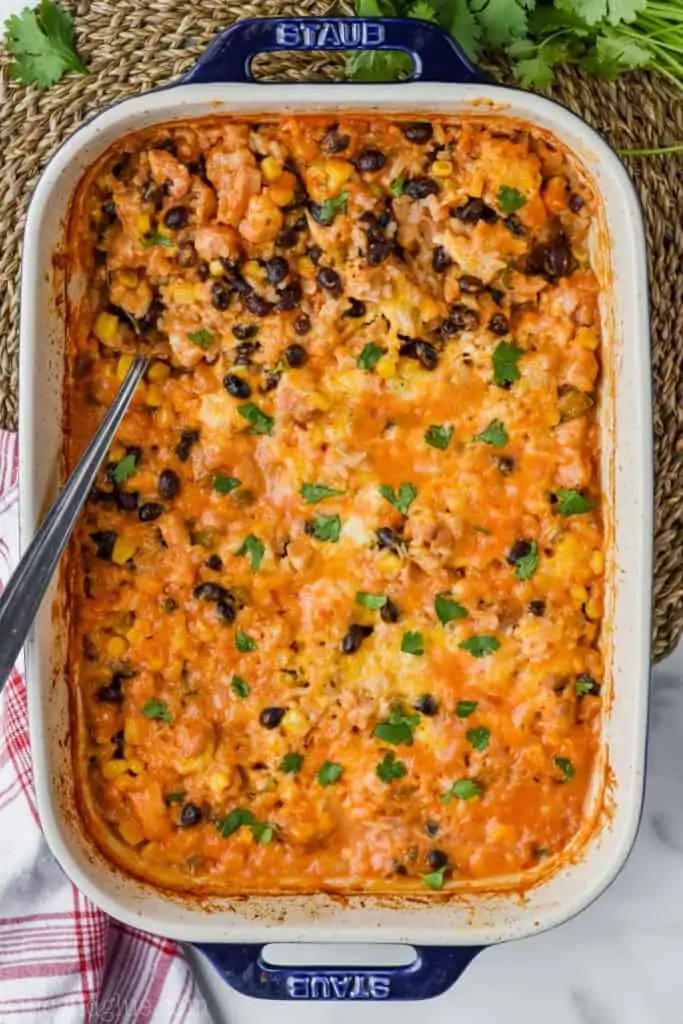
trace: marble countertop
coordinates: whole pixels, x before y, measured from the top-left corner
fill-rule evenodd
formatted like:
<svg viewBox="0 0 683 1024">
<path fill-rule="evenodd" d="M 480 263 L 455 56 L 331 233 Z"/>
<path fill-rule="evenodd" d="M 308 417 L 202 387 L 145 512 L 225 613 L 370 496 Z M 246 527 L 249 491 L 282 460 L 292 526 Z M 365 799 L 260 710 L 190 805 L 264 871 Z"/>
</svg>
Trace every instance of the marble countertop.
<svg viewBox="0 0 683 1024">
<path fill-rule="evenodd" d="M 431 1024 L 561 1024 L 677 1024 L 683 1017 L 683 646 L 653 672 L 646 794 L 641 826 L 632 854 L 615 883 L 592 905 L 569 923 L 539 936 L 485 950 L 473 962 L 454 987 L 440 997 L 421 1003 L 286 1003 L 274 1004 L 241 997 L 213 978 L 213 972 L 202 972 L 201 980 L 215 1024 L 263 1024 L 276 1013 L 278 1024 L 384 1024 L 390 1012 L 392 1024 L 413 1024 L 417 1012 L 429 1014 Z"/>
</svg>

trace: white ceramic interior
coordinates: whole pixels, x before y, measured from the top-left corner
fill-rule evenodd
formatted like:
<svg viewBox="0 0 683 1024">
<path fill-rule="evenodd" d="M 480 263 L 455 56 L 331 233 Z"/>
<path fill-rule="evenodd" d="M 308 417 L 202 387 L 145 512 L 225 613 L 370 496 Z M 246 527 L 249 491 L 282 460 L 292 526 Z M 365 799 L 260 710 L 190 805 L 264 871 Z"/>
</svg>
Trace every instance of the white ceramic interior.
<svg viewBox="0 0 683 1024">
<path fill-rule="evenodd" d="M 84 893 L 117 919 L 176 939 L 230 942 L 293 941 L 405 942 L 448 945 L 483 944 L 524 936 L 557 924 L 580 911 L 610 883 L 627 857 L 637 829 L 642 798 L 649 674 L 652 517 L 652 446 L 647 284 L 643 229 L 637 197 L 621 163 L 601 138 L 570 112 L 537 95 L 494 86 L 409 83 L 401 85 L 184 85 L 130 99 L 102 113 L 67 141 L 52 160 L 36 188 L 27 219 L 23 265 L 20 372 L 20 495 L 22 551 L 26 546 L 57 488 L 62 446 L 61 419 L 64 330 L 63 305 L 55 300 L 53 253 L 62 245 L 65 219 L 73 190 L 88 165 L 123 134 L 160 122 L 223 113 L 329 112 L 331 116 L 341 109 L 375 112 L 491 113 L 523 119 L 556 133 L 582 159 L 603 198 L 605 223 L 610 242 L 601 272 L 614 297 L 603 309 L 606 357 L 601 408 L 603 431 L 603 472 L 614 545 L 608 571 L 613 614 L 605 642 L 613 680 L 613 700 L 605 702 L 604 739 L 613 781 L 610 792 L 611 812 L 572 861 L 521 897 L 513 893 L 478 893 L 448 901 L 354 897 L 343 903 L 321 896 L 214 900 L 211 909 L 165 894 L 119 873 L 101 857 L 80 827 L 73 800 L 67 684 L 63 676 L 64 612 L 56 603 L 56 583 L 46 599 L 26 649 L 31 738 L 39 812 L 48 843 L 67 874 Z"/>
</svg>

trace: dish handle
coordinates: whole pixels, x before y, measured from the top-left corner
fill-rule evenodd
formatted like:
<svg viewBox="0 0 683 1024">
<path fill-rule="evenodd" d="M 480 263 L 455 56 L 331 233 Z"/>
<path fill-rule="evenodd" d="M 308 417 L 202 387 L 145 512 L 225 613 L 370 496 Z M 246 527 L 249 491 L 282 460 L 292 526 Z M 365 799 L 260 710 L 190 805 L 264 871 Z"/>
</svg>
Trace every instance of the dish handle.
<svg viewBox="0 0 683 1024">
<path fill-rule="evenodd" d="M 320 967 L 278 966 L 268 963 L 263 956 L 264 946 L 259 944 L 238 945 L 206 943 L 196 943 L 194 947 L 203 953 L 226 982 L 242 995 L 263 999 L 311 1001 L 379 1001 L 422 1000 L 440 995 L 453 985 L 484 946 L 447 947 L 435 946 L 414 946 L 416 957 L 409 965 L 382 967 Z"/>
<path fill-rule="evenodd" d="M 400 50 L 413 59 L 413 72 L 407 79 L 451 83 L 482 82 L 485 78 L 454 39 L 434 24 L 415 19 L 399 18 L 349 18 L 341 17 L 307 18 L 267 17 L 237 21 L 215 39 L 184 78 L 181 83 L 235 83 L 258 82 L 251 73 L 251 64 L 256 54 L 275 51 L 376 50 Z"/>
</svg>

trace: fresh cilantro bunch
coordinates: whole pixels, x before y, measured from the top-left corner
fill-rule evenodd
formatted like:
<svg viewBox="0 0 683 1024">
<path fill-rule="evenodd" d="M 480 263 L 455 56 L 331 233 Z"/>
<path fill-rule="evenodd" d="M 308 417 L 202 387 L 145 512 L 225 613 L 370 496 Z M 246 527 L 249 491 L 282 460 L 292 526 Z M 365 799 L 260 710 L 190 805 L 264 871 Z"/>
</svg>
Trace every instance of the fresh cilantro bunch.
<svg viewBox="0 0 683 1024">
<path fill-rule="evenodd" d="M 505 54 L 511 62 L 514 74 L 523 85 L 544 88 L 552 81 L 554 66 L 563 63 L 577 65 L 603 78 L 612 79 L 624 71 L 647 67 L 660 72 L 683 87 L 683 0 L 417 0 L 355 0 L 358 15 L 414 17 L 437 23 L 457 40 L 472 59 L 476 60 L 488 55 Z M 410 73 L 411 59 L 399 52 L 351 53 L 348 64 L 351 77 L 361 80 L 388 81 Z"/>
<path fill-rule="evenodd" d="M 74 71 L 85 75 L 87 71 L 76 51 L 72 16 L 50 0 L 42 0 L 36 11 L 26 8 L 18 15 L 12 15 L 5 23 L 5 42 L 8 53 L 14 58 L 9 67 L 9 76 L 25 85 L 35 85 L 46 88 L 58 82 L 67 71 Z"/>
</svg>

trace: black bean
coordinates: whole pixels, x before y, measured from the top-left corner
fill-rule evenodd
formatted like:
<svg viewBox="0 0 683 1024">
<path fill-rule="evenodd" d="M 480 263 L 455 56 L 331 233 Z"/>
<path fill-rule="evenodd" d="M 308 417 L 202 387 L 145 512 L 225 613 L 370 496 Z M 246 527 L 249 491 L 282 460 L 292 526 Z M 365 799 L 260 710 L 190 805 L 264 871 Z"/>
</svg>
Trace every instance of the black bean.
<svg viewBox="0 0 683 1024">
<path fill-rule="evenodd" d="M 292 227 L 285 227 L 279 231 L 275 241 L 276 248 L 290 249 L 296 246 L 298 241 L 298 236 L 296 230 Z"/>
<path fill-rule="evenodd" d="M 409 122 L 400 127 L 406 139 L 411 142 L 417 144 L 424 144 L 430 141 L 433 136 L 433 125 L 429 122 L 421 122 Z"/>
<path fill-rule="evenodd" d="M 444 273 L 452 264 L 452 260 L 446 251 L 443 246 L 436 246 L 433 252 L 432 261 L 432 268 L 437 273 Z"/>
<path fill-rule="evenodd" d="M 515 468 L 515 459 L 509 456 L 498 456 L 496 462 L 498 469 L 503 476 L 507 476 L 511 475 Z"/>
<path fill-rule="evenodd" d="M 407 876 L 408 871 L 405 865 L 399 862 L 395 862 L 394 867 L 394 873 L 399 876 Z"/>
<path fill-rule="evenodd" d="M 288 364 L 292 368 L 299 368 L 305 364 L 308 358 L 307 350 L 302 345 L 294 343 L 294 344 L 288 346 L 285 351 L 285 358 Z"/>
<path fill-rule="evenodd" d="M 141 522 L 149 522 L 154 521 L 160 517 L 165 510 L 162 504 L 154 502 L 148 502 L 141 505 L 137 514 Z"/>
<path fill-rule="evenodd" d="M 112 197 L 110 197 L 102 203 L 102 210 L 107 216 L 110 223 L 117 217 L 116 205 Z"/>
<path fill-rule="evenodd" d="M 199 263 L 197 267 L 197 271 L 200 281 L 206 281 L 210 275 L 210 271 L 209 266 L 207 262 L 202 260 Z"/>
<path fill-rule="evenodd" d="M 224 311 L 228 309 L 230 302 L 230 291 L 226 285 L 220 281 L 216 281 L 212 284 L 211 293 L 211 303 L 217 310 Z"/>
<path fill-rule="evenodd" d="M 308 246 L 306 252 L 309 257 L 315 265 L 318 265 L 320 260 L 322 256 L 322 248 L 318 245 L 314 245 Z"/>
<path fill-rule="evenodd" d="M 114 673 L 110 682 L 102 686 L 97 690 L 96 697 L 98 702 L 115 704 L 119 705 L 123 703 L 124 697 L 122 690 L 122 683 L 125 677 L 122 673 Z"/>
<path fill-rule="evenodd" d="M 194 826 L 200 823 L 202 819 L 202 812 L 199 806 L 192 803 L 186 803 L 183 807 L 179 819 L 179 825 L 183 827 L 189 827 Z"/>
<path fill-rule="evenodd" d="M 164 612 L 169 613 L 169 614 L 177 610 L 178 606 L 176 600 L 171 597 L 168 597 L 164 599 L 162 606 Z"/>
<path fill-rule="evenodd" d="M 178 230 L 183 228 L 188 224 L 189 212 L 186 206 L 177 206 L 169 209 L 164 216 L 164 222 L 167 227 L 173 230 Z"/>
<path fill-rule="evenodd" d="M 223 600 L 228 600 L 230 596 L 227 590 L 222 586 L 214 582 L 210 582 L 206 581 L 196 586 L 193 591 L 193 596 L 197 599 L 215 602 Z"/>
<path fill-rule="evenodd" d="M 438 712 L 439 706 L 437 700 L 430 694 L 423 694 L 416 699 L 413 703 L 413 707 L 422 714 L 431 717 L 435 716 Z"/>
<path fill-rule="evenodd" d="M 386 623 L 394 623 L 398 621 L 400 615 L 398 607 L 391 599 L 387 599 L 380 612 L 381 619 Z"/>
<path fill-rule="evenodd" d="M 375 172 L 383 168 L 386 162 L 386 156 L 381 151 L 373 149 L 368 149 L 361 152 L 355 161 L 356 167 L 359 172 Z"/>
<path fill-rule="evenodd" d="M 302 336 L 310 332 L 312 326 L 310 318 L 307 314 L 301 314 L 294 322 L 294 330 L 297 335 Z"/>
<path fill-rule="evenodd" d="M 327 130 L 321 140 L 321 147 L 326 153 L 331 154 L 342 152 L 347 148 L 350 142 L 350 138 L 348 134 L 341 134 L 339 133 L 337 124 L 333 124 Z"/>
<path fill-rule="evenodd" d="M 439 826 L 437 822 L 431 819 L 428 819 L 425 824 L 425 830 L 427 834 L 432 837 L 436 836 L 439 831 Z"/>
<path fill-rule="evenodd" d="M 245 305 L 248 311 L 257 316 L 262 317 L 267 315 L 273 310 L 273 304 L 263 297 L 254 292 L 251 292 L 244 297 Z"/>
<path fill-rule="evenodd" d="M 338 297 L 342 292 L 342 284 L 340 276 L 336 271 L 328 267 L 321 267 L 316 274 L 316 280 L 319 285 L 333 296 Z"/>
<path fill-rule="evenodd" d="M 385 240 L 381 240 L 372 243 L 368 248 L 366 256 L 367 261 L 370 266 L 377 266 L 384 262 L 390 256 L 392 249 L 391 244 Z"/>
<path fill-rule="evenodd" d="M 439 185 L 434 179 L 424 176 L 408 180 L 404 187 L 404 193 L 413 199 L 423 199 L 431 195 L 439 193 Z"/>
<path fill-rule="evenodd" d="M 160 317 L 164 311 L 164 306 L 160 299 L 155 297 L 152 301 L 146 312 L 138 321 L 138 326 L 142 333 L 147 333 L 156 329 Z"/>
<path fill-rule="evenodd" d="M 171 469 L 165 469 L 159 474 L 157 486 L 159 495 L 166 500 L 171 500 L 178 496 L 181 486 L 181 482 L 177 473 Z"/>
<path fill-rule="evenodd" d="M 234 604 L 230 599 L 222 599 L 216 602 L 216 613 L 219 619 L 229 624 L 235 621 L 236 616 L 236 612 Z"/>
<path fill-rule="evenodd" d="M 117 537 L 116 531 L 97 531 L 90 534 L 90 538 L 94 541 L 96 548 L 96 553 L 97 557 L 106 560 L 110 560 Z"/>
<path fill-rule="evenodd" d="M 262 710 L 259 716 L 259 721 L 262 726 L 268 729 L 273 729 L 278 727 L 282 721 L 286 712 L 286 708 L 273 706 Z"/>
<path fill-rule="evenodd" d="M 539 599 L 530 602 L 528 606 L 528 611 L 533 615 L 537 617 L 541 617 L 545 614 L 546 606 L 546 601 Z"/>
<path fill-rule="evenodd" d="M 116 161 L 112 167 L 112 174 L 117 180 L 121 178 L 130 165 L 131 153 L 123 153 Z"/>
<path fill-rule="evenodd" d="M 470 197 L 465 203 L 450 210 L 451 215 L 465 223 L 477 224 L 481 219 L 486 223 L 493 224 L 498 220 L 498 215 L 495 210 L 486 204 L 481 198 L 475 197 Z"/>
<path fill-rule="evenodd" d="M 448 857 L 446 853 L 439 849 L 432 849 L 427 856 L 427 862 L 430 868 L 434 870 L 438 870 L 444 867 L 448 864 Z"/>
<path fill-rule="evenodd" d="M 116 503 L 119 509 L 123 511 L 133 511 L 137 509 L 139 495 L 137 491 L 131 492 L 123 491 L 117 488 L 115 492 Z"/>
<path fill-rule="evenodd" d="M 119 730 L 110 737 L 110 742 L 115 746 L 112 755 L 113 759 L 119 760 L 124 759 L 125 752 L 124 749 L 124 734 L 123 729 Z"/>
<path fill-rule="evenodd" d="M 273 368 L 263 368 L 263 380 L 259 387 L 260 392 L 264 394 L 274 390 L 279 384 L 282 374 L 281 370 Z"/>
<path fill-rule="evenodd" d="M 342 317 L 347 318 L 359 318 L 364 316 L 366 312 L 366 306 L 364 302 L 355 298 L 351 297 L 349 298 L 350 306 L 342 313 Z"/>
<path fill-rule="evenodd" d="M 223 566 L 222 560 L 218 554 L 214 553 L 209 556 L 205 559 L 204 565 L 209 569 L 215 571 L 220 571 Z"/>
<path fill-rule="evenodd" d="M 188 268 L 194 266 L 197 260 L 197 254 L 193 244 L 191 241 L 187 240 L 180 244 L 176 257 L 179 266 L 183 268 Z"/>
<path fill-rule="evenodd" d="M 302 213 L 294 223 L 292 226 L 296 232 L 301 232 L 307 230 L 308 226 L 308 222 L 305 213 Z"/>
<path fill-rule="evenodd" d="M 578 213 L 583 207 L 585 203 L 584 198 L 578 193 L 572 192 L 569 197 L 568 204 L 570 210 L 574 213 Z"/>
<path fill-rule="evenodd" d="M 472 275 L 461 275 L 459 280 L 459 284 L 462 292 L 476 294 L 482 292 L 485 288 L 484 283 L 478 278 Z"/>
<path fill-rule="evenodd" d="M 232 328 L 232 335 L 238 340 L 248 340 L 256 336 L 258 332 L 258 325 L 254 324 L 235 324 Z"/>
<path fill-rule="evenodd" d="M 438 363 L 438 353 L 435 347 L 429 342 L 419 339 L 413 339 L 402 344 L 399 349 L 399 355 L 409 358 L 416 359 L 426 369 L 431 371 L 435 369 Z"/>
<path fill-rule="evenodd" d="M 236 374 L 232 373 L 228 373 L 223 378 L 223 386 L 230 395 L 236 398 L 244 400 L 249 398 L 252 393 L 252 389 L 248 381 Z"/>
<path fill-rule="evenodd" d="M 449 336 L 453 335 L 465 330 L 473 330 L 479 326 L 480 320 L 478 312 L 463 304 L 454 304 L 450 310 L 449 315 L 442 325 L 441 330 L 442 334 Z"/>
<path fill-rule="evenodd" d="M 278 311 L 290 311 L 300 304 L 302 297 L 302 288 L 300 282 L 295 281 L 277 290 L 278 298 L 274 308 Z"/>
<path fill-rule="evenodd" d="M 344 654 L 348 654 L 355 653 L 360 647 L 364 640 L 374 632 L 373 626 L 365 626 L 356 624 L 352 624 L 342 640 L 341 649 Z"/>
<path fill-rule="evenodd" d="M 584 689 L 584 693 L 587 692 L 592 695 L 599 695 L 601 688 L 599 683 L 589 673 L 583 673 L 577 676 L 577 684 L 582 684 L 582 688 Z M 591 689 L 586 690 L 587 686 Z"/>
<path fill-rule="evenodd" d="M 328 226 L 333 222 L 336 211 L 332 210 L 326 205 L 310 201 L 308 204 L 308 209 L 315 222 L 322 226 Z"/>
<path fill-rule="evenodd" d="M 260 347 L 260 343 L 253 341 L 245 341 L 236 346 L 234 362 L 236 366 L 248 366 L 252 365 L 252 357 Z"/>
<path fill-rule="evenodd" d="M 519 219 L 515 214 L 512 214 L 503 219 L 503 223 L 514 236 L 518 238 L 522 238 L 526 237 L 527 233 L 526 229 Z"/>
<path fill-rule="evenodd" d="M 175 454 L 180 461 L 185 462 L 189 459 L 191 448 L 199 439 L 199 430 L 182 430 L 180 441 L 175 450 Z"/>
<path fill-rule="evenodd" d="M 540 274 L 553 281 L 565 276 L 570 273 L 573 261 L 571 246 L 564 232 L 559 232 L 549 243 L 541 243 L 532 249 L 527 262 L 527 270 L 532 273 Z"/>
<path fill-rule="evenodd" d="M 156 185 L 152 180 L 145 183 L 142 192 L 142 201 L 151 203 L 157 211 L 162 208 L 165 196 L 164 190 Z"/>
<path fill-rule="evenodd" d="M 531 554 L 532 548 L 531 542 L 524 540 L 517 540 L 512 546 L 507 555 L 508 564 L 515 565 L 521 560 Z"/>
<path fill-rule="evenodd" d="M 174 156 L 177 154 L 177 150 L 175 142 L 172 137 L 169 137 L 164 140 L 157 143 L 155 148 L 164 150 L 168 152 Z"/>
<path fill-rule="evenodd" d="M 506 316 L 501 313 L 495 313 L 491 318 L 488 324 L 488 329 L 498 336 L 503 336 L 509 332 L 509 324 Z"/>
<path fill-rule="evenodd" d="M 270 284 L 276 285 L 282 282 L 287 276 L 289 272 L 289 265 L 286 259 L 281 256 L 275 256 L 265 262 L 266 278 Z"/>
<path fill-rule="evenodd" d="M 400 554 L 403 547 L 403 543 L 400 537 L 396 531 L 389 527 L 382 527 L 376 530 L 376 535 L 379 549 L 387 549 L 396 554 Z"/>
</svg>

